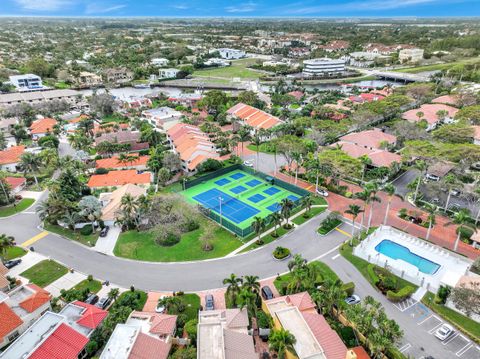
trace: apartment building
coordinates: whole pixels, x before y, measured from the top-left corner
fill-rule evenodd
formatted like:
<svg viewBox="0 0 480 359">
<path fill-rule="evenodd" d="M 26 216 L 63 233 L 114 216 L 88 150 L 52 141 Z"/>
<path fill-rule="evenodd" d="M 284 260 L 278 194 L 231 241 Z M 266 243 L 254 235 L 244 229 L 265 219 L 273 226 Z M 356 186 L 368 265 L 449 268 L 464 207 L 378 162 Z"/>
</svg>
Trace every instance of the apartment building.
<svg viewBox="0 0 480 359">
<path fill-rule="evenodd" d="M 317 58 L 319 59 L 315 59 L 307 60 L 303 61 L 304 68 L 303 69 L 303 75 L 307 77 L 329 76 L 341 74 L 345 71 L 345 60 L 343 59 Z"/>
<path fill-rule="evenodd" d="M 243 124 L 252 127 L 252 134 L 261 129 L 267 130 L 276 127 L 284 122 L 277 117 L 276 117 L 266 112 L 246 104 L 242 103 L 239 103 L 227 110 L 227 113 L 230 118 L 239 120 Z"/>
<path fill-rule="evenodd" d="M 413 63 L 420 62 L 423 58 L 424 54 L 424 50 L 419 48 L 411 48 L 413 49 L 407 48 L 409 49 L 403 49 L 399 51 L 399 60 L 401 63 L 405 63 L 409 62 Z"/>
<path fill-rule="evenodd" d="M 220 48 L 212 51 L 210 52 L 214 52 L 218 51 L 221 58 L 224 59 L 230 60 L 234 59 L 238 59 L 242 58 L 246 56 L 246 53 L 242 50 L 235 49 L 229 48 Z"/>
<path fill-rule="evenodd" d="M 165 79 L 176 78 L 177 74 L 181 71 L 179 69 L 173 68 L 165 68 L 159 70 L 159 78 L 161 79 Z"/>
<path fill-rule="evenodd" d="M 42 83 L 41 77 L 33 74 L 25 74 L 23 75 L 19 75 L 9 76 L 9 80 L 11 84 L 15 87 L 17 91 L 30 91 L 41 90 L 45 88 Z"/>
<path fill-rule="evenodd" d="M 175 125 L 181 122 L 183 115 L 182 113 L 176 110 L 169 107 L 161 107 L 153 109 L 142 111 L 142 116 L 150 122 L 158 131 L 163 132 L 168 130 Z"/>
<path fill-rule="evenodd" d="M 100 85 L 103 83 L 102 80 L 101 76 L 98 75 L 90 72 L 82 71 L 79 75 L 77 80 L 79 88 L 86 88 L 95 87 Z"/>
<path fill-rule="evenodd" d="M 153 58 L 150 63 L 152 66 L 161 67 L 167 66 L 169 64 L 169 60 L 165 58 Z"/>
<path fill-rule="evenodd" d="M 104 74 L 106 81 L 110 83 L 121 84 L 127 83 L 133 80 L 134 76 L 133 72 L 129 70 L 126 68 L 113 68 L 105 70 Z"/>
<path fill-rule="evenodd" d="M 83 95 L 79 91 L 65 89 L 66 90 L 50 90 L 46 91 L 26 92 L 16 93 L 0 94 L 0 108 L 7 108 L 18 104 L 25 103 L 32 105 L 39 104 L 51 101 L 65 101 L 74 107 L 79 103 Z"/>
</svg>

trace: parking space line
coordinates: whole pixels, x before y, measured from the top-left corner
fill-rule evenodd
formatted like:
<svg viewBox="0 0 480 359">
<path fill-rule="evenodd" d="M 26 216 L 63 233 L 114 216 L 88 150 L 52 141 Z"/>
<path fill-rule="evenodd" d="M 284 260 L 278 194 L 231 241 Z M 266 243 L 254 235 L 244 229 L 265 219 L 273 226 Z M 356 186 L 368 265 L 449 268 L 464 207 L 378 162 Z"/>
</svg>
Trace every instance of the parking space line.
<svg viewBox="0 0 480 359">
<path fill-rule="evenodd" d="M 431 315 L 429 316 L 420 322 L 417 323 L 417 325 L 420 325 L 427 321 L 432 317 L 435 315 Z"/>
<path fill-rule="evenodd" d="M 413 346 L 409 343 L 408 343 L 406 344 L 400 348 L 399 347 L 399 351 L 403 353 L 404 352 Z"/>
<path fill-rule="evenodd" d="M 466 344 L 463 348 L 458 351 L 457 350 L 456 356 L 460 357 L 462 355 L 472 347 L 474 345 L 471 343 L 467 343 L 469 344 Z"/>
<path fill-rule="evenodd" d="M 456 334 L 446 340 L 442 342 L 443 345 L 447 345 L 448 344 L 452 341 L 454 341 L 452 340 L 456 338 L 460 335 L 458 333 L 454 333 Z"/>
<path fill-rule="evenodd" d="M 444 324 L 442 321 L 441 323 L 436 326 L 432 329 L 428 331 L 429 334 L 433 334 L 438 328 Z"/>
</svg>

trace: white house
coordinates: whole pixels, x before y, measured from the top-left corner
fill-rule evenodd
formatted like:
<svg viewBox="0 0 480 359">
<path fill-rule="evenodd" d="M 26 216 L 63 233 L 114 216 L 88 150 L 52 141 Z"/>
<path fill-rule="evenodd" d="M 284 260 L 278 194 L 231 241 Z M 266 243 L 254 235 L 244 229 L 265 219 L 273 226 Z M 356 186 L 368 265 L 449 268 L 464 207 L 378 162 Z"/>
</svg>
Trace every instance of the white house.
<svg viewBox="0 0 480 359">
<path fill-rule="evenodd" d="M 41 77 L 33 74 L 25 74 L 23 75 L 19 75 L 9 76 L 10 83 L 15 87 L 17 91 L 25 91 L 40 90 L 44 88 Z"/>
<path fill-rule="evenodd" d="M 157 130 L 162 131 L 166 131 L 174 125 L 180 122 L 183 115 L 182 113 L 173 109 L 169 107 L 161 107 L 153 109 L 142 111 L 142 116 L 148 120 L 152 125 L 154 125 Z"/>
<path fill-rule="evenodd" d="M 168 65 L 169 64 L 169 60 L 165 58 L 155 58 L 151 60 L 151 65 L 158 67 L 163 67 Z"/>
<path fill-rule="evenodd" d="M 343 59 L 317 58 L 319 59 L 304 60 L 303 63 L 304 66 L 303 71 L 303 75 L 308 77 L 312 76 L 329 76 L 339 74 L 345 71 L 345 60 Z"/>
<path fill-rule="evenodd" d="M 236 49 L 226 48 L 221 48 L 213 51 L 219 51 L 219 53 L 221 58 L 224 59 L 238 59 L 242 58 L 246 56 L 246 54 L 244 51 Z"/>
<path fill-rule="evenodd" d="M 164 69 L 160 69 L 159 72 L 159 78 L 164 79 L 172 78 L 176 78 L 177 74 L 181 71 L 179 69 L 173 68 L 166 68 Z"/>
<path fill-rule="evenodd" d="M 424 50 L 419 48 L 408 49 L 407 47 L 407 49 L 403 49 L 399 51 L 399 60 L 401 63 L 410 62 L 418 62 L 422 60 L 424 55 Z"/>
</svg>

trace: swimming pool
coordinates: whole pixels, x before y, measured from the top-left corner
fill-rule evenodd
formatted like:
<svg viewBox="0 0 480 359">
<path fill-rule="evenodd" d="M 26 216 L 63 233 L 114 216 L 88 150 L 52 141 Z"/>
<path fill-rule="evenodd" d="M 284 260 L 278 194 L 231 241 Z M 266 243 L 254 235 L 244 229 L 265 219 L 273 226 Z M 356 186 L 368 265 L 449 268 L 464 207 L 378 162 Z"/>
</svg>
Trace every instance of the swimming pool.
<svg viewBox="0 0 480 359">
<path fill-rule="evenodd" d="M 399 259 L 411 264 L 415 266 L 423 273 L 432 275 L 436 273 L 440 267 L 440 265 L 425 258 L 416 254 L 411 252 L 408 248 L 390 240 L 382 240 L 375 248 L 376 251 L 380 253 L 393 259 Z"/>
</svg>

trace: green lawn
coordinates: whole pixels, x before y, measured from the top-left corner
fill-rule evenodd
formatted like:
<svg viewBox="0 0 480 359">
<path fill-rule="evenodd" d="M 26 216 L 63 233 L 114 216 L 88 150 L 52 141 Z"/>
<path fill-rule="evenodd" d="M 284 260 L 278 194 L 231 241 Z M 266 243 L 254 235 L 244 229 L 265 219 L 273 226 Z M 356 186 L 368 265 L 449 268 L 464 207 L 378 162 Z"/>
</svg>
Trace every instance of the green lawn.
<svg viewBox="0 0 480 359">
<path fill-rule="evenodd" d="M 60 264 L 52 260 L 43 260 L 22 273 L 19 275 L 29 279 L 33 283 L 41 287 L 44 287 L 58 279 L 68 273 L 68 269 Z"/>
<path fill-rule="evenodd" d="M 339 279 L 336 273 L 332 270 L 324 263 L 320 261 L 316 261 L 308 264 L 310 266 L 318 267 L 317 268 L 324 281 L 329 279 L 334 281 Z M 291 274 L 287 273 L 275 279 L 274 284 L 278 291 L 281 292 L 282 287 L 290 282 L 292 278 Z"/>
<path fill-rule="evenodd" d="M 478 62 L 478 58 L 467 58 L 469 59 L 465 59 L 453 62 L 440 64 L 436 64 L 420 66 L 408 68 L 406 68 L 394 70 L 395 72 L 412 73 L 417 73 L 429 71 L 440 71 L 447 70 L 455 66 L 465 64 L 471 63 Z"/>
<path fill-rule="evenodd" d="M 179 243 L 170 247 L 164 247 L 156 244 L 152 234 L 145 232 L 130 231 L 122 233 L 119 238 L 114 249 L 114 255 L 121 257 L 149 261 L 157 261 L 166 262 L 183 261 L 200 260 L 225 256 L 243 244 L 242 242 L 232 234 L 203 216 L 200 221 L 200 229 L 183 234 Z M 213 242 L 214 249 L 210 251 L 206 251 L 202 250 L 199 238 L 205 226 L 215 226 L 215 239 Z"/>
<path fill-rule="evenodd" d="M 188 317 L 187 321 L 192 319 L 196 319 L 198 316 L 198 312 L 200 308 L 200 297 L 196 294 L 185 294 L 181 296 L 186 306 L 184 313 Z"/>
<path fill-rule="evenodd" d="M 294 219 L 293 218 L 292 222 L 297 225 L 300 225 L 304 223 L 314 217 L 324 212 L 327 208 L 328 207 L 312 207 L 309 212 L 298 216 Z M 307 214 L 307 216 L 304 215 Z"/>
<path fill-rule="evenodd" d="M 261 247 L 278 239 L 290 231 L 281 226 L 277 230 L 278 237 L 273 237 L 272 234 L 273 232 L 261 238 L 261 239 L 264 243 L 261 245 L 259 245 L 255 242 L 250 245 L 242 250 L 240 253 L 248 252 L 248 251 Z M 254 237 L 257 238 L 258 236 Z"/>
<path fill-rule="evenodd" d="M 97 232 L 87 236 L 82 235 L 79 230 L 74 232 L 71 230 L 57 225 L 53 225 L 45 223 L 44 225 L 44 229 L 51 232 L 58 234 L 71 240 L 77 241 L 87 246 L 94 246 L 98 239 L 99 233 Z"/>
<path fill-rule="evenodd" d="M 23 211 L 30 207 L 35 201 L 34 199 L 30 198 L 24 198 L 18 203 L 17 203 L 16 207 L 12 205 L 0 207 L 0 217 L 7 217 Z"/>
<path fill-rule="evenodd" d="M 247 68 L 248 65 L 255 63 L 256 60 L 252 59 L 242 59 L 244 60 L 233 61 L 231 66 L 225 67 L 205 69 L 196 70 L 193 74 L 194 77 L 213 77 L 224 78 L 230 80 L 235 77 L 243 79 L 257 79 L 261 76 L 262 72 L 257 72 Z"/>
<path fill-rule="evenodd" d="M 73 287 L 72 289 L 77 290 L 83 290 L 87 288 L 88 289 L 90 293 L 97 293 L 101 290 L 102 286 L 101 282 L 97 280 L 93 280 L 89 281 L 88 279 L 85 279 Z"/>
<path fill-rule="evenodd" d="M 437 304 L 434 301 L 435 295 L 428 291 L 422 299 L 422 303 L 429 307 L 443 318 L 448 321 L 449 321 L 459 328 L 462 331 L 473 339 L 478 343 L 480 343 L 480 325 L 475 321 L 462 314 L 455 311 L 443 305 Z"/>
<path fill-rule="evenodd" d="M 27 252 L 27 251 L 22 248 L 17 246 L 13 246 L 6 249 L 6 252 L 4 256 L 4 260 L 9 260 L 17 258 L 24 256 Z"/>
<path fill-rule="evenodd" d="M 275 153 L 268 142 L 265 143 L 263 143 L 258 146 L 259 150 L 257 151 L 264 153 L 271 154 Z M 251 144 L 247 145 L 248 150 L 249 149 L 256 152 L 257 150 L 257 146 L 253 144 Z"/>
</svg>

